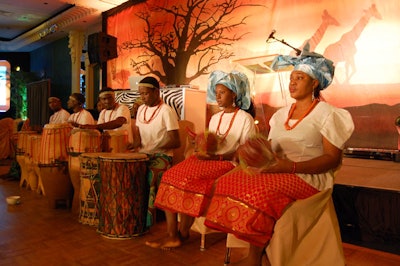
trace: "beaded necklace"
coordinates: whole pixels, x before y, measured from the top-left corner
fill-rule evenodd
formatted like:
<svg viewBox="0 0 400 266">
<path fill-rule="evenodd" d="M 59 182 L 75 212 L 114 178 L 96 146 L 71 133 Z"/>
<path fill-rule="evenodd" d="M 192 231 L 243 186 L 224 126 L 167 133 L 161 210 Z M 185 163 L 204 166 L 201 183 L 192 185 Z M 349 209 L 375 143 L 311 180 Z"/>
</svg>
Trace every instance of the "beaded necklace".
<svg viewBox="0 0 400 266">
<path fill-rule="evenodd" d="M 218 125 L 216 130 L 216 134 L 219 136 L 223 136 L 220 138 L 220 142 L 223 142 L 227 136 L 229 132 L 232 127 L 234 121 L 237 113 L 238 113 L 239 109 L 240 108 L 236 108 L 236 109 L 231 120 L 228 128 L 225 133 L 222 134 L 220 131 L 220 127 L 222 120 L 222 118 L 225 113 L 225 111 L 221 114 Z"/>
<path fill-rule="evenodd" d="M 77 114 L 75 119 L 74 120 L 75 123 L 78 123 L 79 119 L 80 116 L 83 109 L 81 109 L 78 114 Z"/>
<path fill-rule="evenodd" d="M 140 119 L 141 115 L 139 113 L 138 118 L 142 121 L 139 121 L 145 124 L 149 124 L 152 120 L 156 119 L 155 118 L 158 114 L 163 103 L 162 99 L 157 106 L 157 107 L 153 112 L 149 119 L 147 121 L 146 117 L 146 113 L 148 108 L 147 104 L 146 107 L 144 109 L 143 120 Z"/>
<path fill-rule="evenodd" d="M 110 122 L 111 120 L 112 115 L 115 107 L 111 110 L 111 111 L 108 118 L 108 121 L 104 121 L 106 122 Z"/>
<path fill-rule="evenodd" d="M 291 108 L 289 112 L 288 117 L 284 124 L 286 130 L 291 130 L 297 126 L 314 108 L 318 103 L 319 102 L 318 100 L 314 100 L 308 109 L 296 122 L 296 123 L 291 126 L 289 125 L 289 121 L 293 115 L 294 111 L 296 107 L 296 103 L 292 104 Z"/>
</svg>

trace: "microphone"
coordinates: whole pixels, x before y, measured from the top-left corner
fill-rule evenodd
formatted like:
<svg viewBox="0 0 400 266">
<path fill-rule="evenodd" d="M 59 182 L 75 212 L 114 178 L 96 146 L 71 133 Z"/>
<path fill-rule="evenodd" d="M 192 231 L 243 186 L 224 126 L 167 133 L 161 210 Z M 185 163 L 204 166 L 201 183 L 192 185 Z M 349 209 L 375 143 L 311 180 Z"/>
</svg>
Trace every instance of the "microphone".
<svg viewBox="0 0 400 266">
<path fill-rule="evenodd" d="M 273 29 L 270 34 L 267 40 L 267 41 L 272 38 L 273 38 L 275 33 L 276 33 L 276 30 Z"/>
</svg>

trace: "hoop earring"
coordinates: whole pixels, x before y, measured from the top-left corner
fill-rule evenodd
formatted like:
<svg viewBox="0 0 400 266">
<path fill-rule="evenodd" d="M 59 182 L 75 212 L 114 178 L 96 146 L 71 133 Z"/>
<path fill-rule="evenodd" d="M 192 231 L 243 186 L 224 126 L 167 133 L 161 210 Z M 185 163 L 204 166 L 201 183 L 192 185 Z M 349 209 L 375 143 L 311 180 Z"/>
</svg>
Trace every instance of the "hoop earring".
<svg viewBox="0 0 400 266">
<path fill-rule="evenodd" d="M 312 103 L 315 99 L 315 96 L 314 95 L 315 89 L 313 89 L 312 95 L 311 100 L 312 98 Z"/>
</svg>

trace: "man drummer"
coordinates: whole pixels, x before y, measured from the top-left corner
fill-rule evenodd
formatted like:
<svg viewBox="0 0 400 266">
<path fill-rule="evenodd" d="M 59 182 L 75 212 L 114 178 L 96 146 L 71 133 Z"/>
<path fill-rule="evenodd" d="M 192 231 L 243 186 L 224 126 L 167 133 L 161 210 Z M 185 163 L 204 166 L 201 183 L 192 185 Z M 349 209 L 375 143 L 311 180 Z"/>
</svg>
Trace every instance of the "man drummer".
<svg viewBox="0 0 400 266">
<path fill-rule="evenodd" d="M 131 117 L 129 108 L 125 105 L 117 102 L 116 103 L 114 90 L 110 88 L 103 88 L 99 94 L 99 98 L 104 109 L 100 112 L 98 120 L 96 125 L 82 124 L 78 125 L 79 128 L 88 129 L 94 129 L 106 131 L 109 130 L 126 130 L 128 133 L 128 142 L 133 144 L 133 140 L 131 124 Z"/>
<path fill-rule="evenodd" d="M 67 123 L 70 113 L 64 109 L 62 107 L 61 101 L 59 98 L 55 97 L 49 97 L 48 99 L 48 103 L 49 107 L 54 113 L 50 116 L 49 123 L 50 124 L 58 124 Z"/>
<path fill-rule="evenodd" d="M 87 124 L 94 125 L 95 123 L 94 119 L 90 112 L 83 108 L 83 106 L 85 102 L 85 98 L 83 94 L 79 93 L 72 93 L 69 97 L 69 99 L 67 103 L 69 110 L 70 108 L 73 112 L 68 119 L 68 123 L 70 123 L 73 127 L 77 127 L 81 124 Z"/>
<path fill-rule="evenodd" d="M 134 142 L 132 146 L 140 152 L 148 154 L 149 159 L 148 164 L 147 178 L 150 185 L 149 202 L 149 210 L 147 224 L 150 227 L 155 221 L 155 215 L 156 211 L 154 207 L 155 196 L 161 179 L 162 173 L 171 167 L 172 161 L 173 149 L 180 147 L 178 117 L 171 107 L 164 103 L 160 97 L 160 86 L 158 81 L 153 77 L 146 77 L 139 82 L 138 87 L 139 93 L 143 104 L 139 106 L 136 117 L 136 126 L 134 130 Z"/>
</svg>

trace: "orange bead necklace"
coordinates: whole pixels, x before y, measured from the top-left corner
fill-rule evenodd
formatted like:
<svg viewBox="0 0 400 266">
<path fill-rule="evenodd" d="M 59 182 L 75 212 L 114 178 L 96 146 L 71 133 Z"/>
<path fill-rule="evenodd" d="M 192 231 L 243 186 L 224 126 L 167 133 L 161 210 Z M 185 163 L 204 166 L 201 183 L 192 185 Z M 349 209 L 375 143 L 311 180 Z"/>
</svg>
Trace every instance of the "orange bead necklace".
<svg viewBox="0 0 400 266">
<path fill-rule="evenodd" d="M 78 123 L 80 115 L 81 115 L 83 109 L 81 109 L 76 116 L 74 120 L 75 123 Z"/>
<path fill-rule="evenodd" d="M 309 113 L 313 110 L 318 103 L 319 102 L 318 100 L 314 100 L 308 109 L 296 122 L 296 123 L 291 126 L 289 125 L 289 121 L 293 115 L 294 111 L 296 107 L 296 103 L 293 103 L 291 107 L 289 112 L 288 117 L 284 124 L 286 130 L 291 130 L 297 126 Z"/>
<path fill-rule="evenodd" d="M 220 141 L 221 142 L 223 142 L 227 136 L 230 130 L 231 129 L 236 116 L 239 110 L 239 108 L 236 108 L 234 112 L 233 116 L 231 120 L 228 128 L 225 133 L 222 134 L 220 131 L 220 127 L 222 120 L 222 118 L 225 113 L 225 111 L 221 114 L 218 125 L 216 130 L 216 134 L 219 136 L 221 136 Z"/>
<path fill-rule="evenodd" d="M 157 106 L 157 107 L 152 114 L 148 120 L 146 118 L 146 114 L 148 107 L 148 106 L 145 107 L 143 116 L 143 120 L 141 122 L 145 124 L 149 124 L 158 114 L 163 103 L 162 99 Z M 140 118 L 140 115 L 137 116 Z"/>
</svg>

